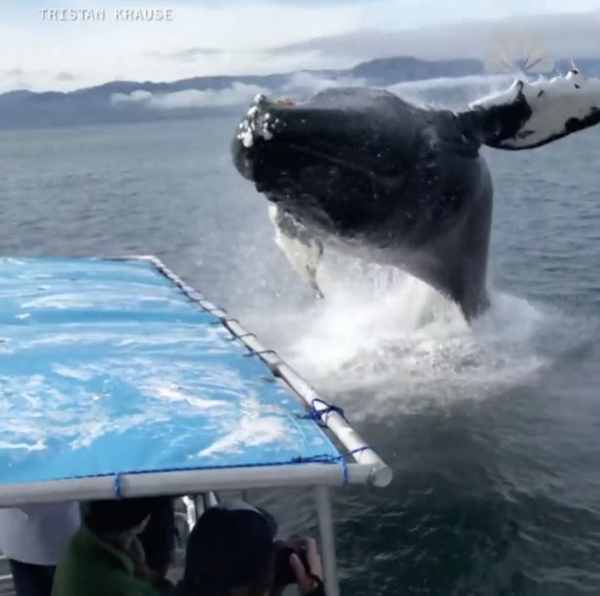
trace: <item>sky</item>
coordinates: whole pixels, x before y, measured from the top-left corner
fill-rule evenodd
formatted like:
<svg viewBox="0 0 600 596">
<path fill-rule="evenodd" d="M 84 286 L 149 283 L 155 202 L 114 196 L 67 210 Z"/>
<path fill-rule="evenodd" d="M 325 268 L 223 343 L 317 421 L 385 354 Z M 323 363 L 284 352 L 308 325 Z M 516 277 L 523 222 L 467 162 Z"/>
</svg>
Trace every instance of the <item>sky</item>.
<svg viewBox="0 0 600 596">
<path fill-rule="evenodd" d="M 559 14 L 566 9 L 564 0 L 230 0 L 51 0 L 2 0 L 0 12 L 0 92 L 21 88 L 36 90 L 70 90 L 118 79 L 168 81 L 195 76 L 223 74 L 263 74 L 309 68 L 351 66 L 356 60 L 351 51 L 331 55 L 308 48 L 287 52 L 270 52 L 269 48 L 276 48 L 324 36 L 337 35 L 362 29 L 402 30 L 474 20 L 543 14 Z M 146 18 L 171 9 L 169 21 L 126 21 L 126 10 L 143 10 Z M 570 12 L 586 12 L 600 9 L 600 0 L 577 0 L 567 4 Z M 104 10 L 103 18 L 92 22 L 82 20 L 93 11 Z M 53 21 L 58 10 L 72 10 L 67 21 Z"/>
</svg>

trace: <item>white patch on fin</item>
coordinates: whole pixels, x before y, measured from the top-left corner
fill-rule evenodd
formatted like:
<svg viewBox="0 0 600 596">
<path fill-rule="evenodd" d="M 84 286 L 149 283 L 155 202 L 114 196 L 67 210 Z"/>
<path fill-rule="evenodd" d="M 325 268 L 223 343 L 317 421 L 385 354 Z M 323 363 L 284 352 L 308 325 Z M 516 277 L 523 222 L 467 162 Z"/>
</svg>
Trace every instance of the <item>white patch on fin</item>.
<svg viewBox="0 0 600 596">
<path fill-rule="evenodd" d="M 516 101 L 521 90 L 533 114 L 514 137 L 502 141 L 496 146 L 512 149 L 523 149 L 537 146 L 569 134 L 575 131 L 566 126 L 570 120 L 584 121 L 600 109 L 600 79 L 586 77 L 576 70 L 572 70 L 566 76 L 549 79 L 541 78 L 532 83 L 517 81 L 507 90 L 481 99 L 468 106 L 473 109 L 484 109 L 509 104 Z"/>
</svg>

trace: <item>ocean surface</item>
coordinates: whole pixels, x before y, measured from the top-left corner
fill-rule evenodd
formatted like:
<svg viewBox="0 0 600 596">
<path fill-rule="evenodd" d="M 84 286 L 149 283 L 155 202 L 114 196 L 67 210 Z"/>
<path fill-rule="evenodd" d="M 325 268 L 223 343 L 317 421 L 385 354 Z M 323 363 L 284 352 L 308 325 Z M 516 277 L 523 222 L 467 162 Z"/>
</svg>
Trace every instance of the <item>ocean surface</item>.
<svg viewBox="0 0 600 596">
<path fill-rule="evenodd" d="M 265 200 L 235 172 L 228 153 L 237 118 L 220 119 L 0 133 L 0 255 L 115 255 L 152 253 L 259 334 L 263 342 L 279 351 L 328 398 L 340 404 L 366 439 L 394 469 L 395 480 L 387 490 L 356 488 L 336 492 L 335 503 L 342 592 L 346 595 L 571 595 L 600 593 L 600 129 L 587 131 L 534 151 L 515 153 L 486 151 L 496 187 L 490 278 L 493 309 L 469 329 L 454 307 L 418 281 L 388 269 L 374 267 L 333 253 L 327 256 L 321 281 L 328 299 L 317 304 L 273 244 Z M 275 511 L 287 531 L 314 532 L 316 525 L 309 492 L 256 494 Z"/>
</svg>

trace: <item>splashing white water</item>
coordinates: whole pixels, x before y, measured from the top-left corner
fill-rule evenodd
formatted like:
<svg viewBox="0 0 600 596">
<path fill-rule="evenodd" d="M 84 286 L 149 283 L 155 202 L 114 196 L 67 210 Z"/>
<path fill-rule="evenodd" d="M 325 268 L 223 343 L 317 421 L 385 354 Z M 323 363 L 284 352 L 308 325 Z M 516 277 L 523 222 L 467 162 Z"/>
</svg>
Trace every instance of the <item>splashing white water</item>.
<svg viewBox="0 0 600 596">
<path fill-rule="evenodd" d="M 329 262 L 319 281 L 327 299 L 292 312 L 268 313 L 269 342 L 276 345 L 284 357 L 326 395 L 344 403 L 352 400 L 353 415 L 360 409 L 371 414 L 376 410 L 384 415 L 391 410 L 411 410 L 435 403 L 441 404 L 463 399 L 480 399 L 501 388 L 530 383 L 551 360 L 540 351 L 534 341 L 536 334 L 547 321 L 545 316 L 525 300 L 502 294 L 494 294 L 491 309 L 471 326 L 466 323 L 458 307 L 416 278 L 392 268 L 377 266 L 338 256 L 334 265 Z M 259 332 L 266 322 L 264 312 L 254 323 Z"/>
<path fill-rule="evenodd" d="M 387 90 L 412 103 L 424 108 L 433 106 L 461 110 L 465 108 L 468 104 L 484 96 L 499 92 L 510 87 L 514 80 L 514 76 L 500 75 L 474 75 L 465 77 L 450 77 L 401 82 L 387 87 Z"/>
</svg>

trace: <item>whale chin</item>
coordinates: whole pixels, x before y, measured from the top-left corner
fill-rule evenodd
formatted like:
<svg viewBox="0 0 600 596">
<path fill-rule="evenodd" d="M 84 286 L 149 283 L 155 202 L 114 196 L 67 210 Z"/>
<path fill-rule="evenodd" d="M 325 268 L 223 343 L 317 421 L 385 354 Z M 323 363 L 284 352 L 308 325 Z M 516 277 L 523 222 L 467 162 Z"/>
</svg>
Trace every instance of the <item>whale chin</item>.
<svg viewBox="0 0 600 596">
<path fill-rule="evenodd" d="M 322 152 L 316 152 L 310 148 L 273 140 L 266 142 L 259 140 L 251 150 L 252 154 L 243 158 L 251 165 L 246 171 L 246 177 L 254 182 L 257 191 L 261 193 L 272 203 L 294 213 L 317 232 L 337 235 L 348 238 L 357 236 L 367 231 L 365 223 L 373 219 L 371 211 L 378 198 L 373 192 L 373 181 L 364 173 Z M 379 221 L 372 221 L 372 225 L 377 225 Z"/>
</svg>

